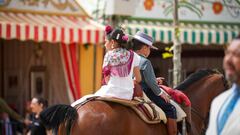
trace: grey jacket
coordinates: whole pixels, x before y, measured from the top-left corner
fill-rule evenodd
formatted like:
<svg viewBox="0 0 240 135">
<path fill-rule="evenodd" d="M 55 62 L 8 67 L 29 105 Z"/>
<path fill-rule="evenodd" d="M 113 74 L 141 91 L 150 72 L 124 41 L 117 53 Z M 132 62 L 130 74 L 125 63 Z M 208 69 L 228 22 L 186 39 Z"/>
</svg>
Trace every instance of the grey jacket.
<svg viewBox="0 0 240 135">
<path fill-rule="evenodd" d="M 139 66 L 142 78 L 142 82 L 141 83 L 143 90 L 146 90 L 151 89 L 154 93 L 154 94 L 158 96 L 159 95 L 160 95 L 162 91 L 157 84 L 156 79 L 156 77 L 150 60 L 149 60 L 143 56 L 140 55 L 140 57 L 141 57 Z"/>
</svg>

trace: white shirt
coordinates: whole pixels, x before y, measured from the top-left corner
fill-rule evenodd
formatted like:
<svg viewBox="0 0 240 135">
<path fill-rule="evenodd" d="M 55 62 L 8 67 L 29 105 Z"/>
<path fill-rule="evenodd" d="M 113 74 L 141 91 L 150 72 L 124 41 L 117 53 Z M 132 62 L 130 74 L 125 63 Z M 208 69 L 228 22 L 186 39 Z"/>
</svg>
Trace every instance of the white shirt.
<svg viewBox="0 0 240 135">
<path fill-rule="evenodd" d="M 208 128 L 206 134 L 207 135 L 218 135 L 217 132 L 217 122 L 218 114 L 222 106 L 228 99 L 229 98 L 233 91 L 233 86 L 232 88 L 226 91 L 215 98 L 212 103 L 210 112 L 210 116 Z M 230 115 L 222 131 L 222 134 L 220 135 L 240 135 L 240 117 L 239 119 L 240 113 L 240 108 L 239 110 L 240 104 L 240 100 L 238 100 L 233 111 Z"/>
<path fill-rule="evenodd" d="M 114 76 L 110 76 L 110 78 L 107 84 L 108 85 L 104 85 L 94 94 L 97 96 L 108 96 L 122 99 L 131 100 L 133 95 L 134 82 L 133 81 L 133 68 L 138 66 L 140 61 L 140 56 L 139 56 L 135 53 L 134 52 L 133 60 L 131 68 L 131 70 L 128 76 L 124 77 Z"/>
</svg>

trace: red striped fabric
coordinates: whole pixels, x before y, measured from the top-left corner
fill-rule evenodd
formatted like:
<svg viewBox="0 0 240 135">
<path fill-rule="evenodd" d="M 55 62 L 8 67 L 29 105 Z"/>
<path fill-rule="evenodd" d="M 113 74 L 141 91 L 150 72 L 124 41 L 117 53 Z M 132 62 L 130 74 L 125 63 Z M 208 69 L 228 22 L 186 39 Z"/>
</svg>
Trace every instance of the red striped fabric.
<svg viewBox="0 0 240 135">
<path fill-rule="evenodd" d="M 48 30 L 46 26 L 44 26 L 43 29 L 43 40 L 46 41 L 47 41 L 48 34 Z"/>
<path fill-rule="evenodd" d="M 78 41 L 81 45 L 83 43 L 82 40 L 82 30 L 80 29 L 78 29 Z"/>
<path fill-rule="evenodd" d="M 16 38 L 19 39 L 20 39 L 21 35 L 20 30 L 20 25 L 17 25 L 16 28 Z"/>
<path fill-rule="evenodd" d="M 77 98 L 77 95 L 75 91 L 76 91 L 73 85 L 74 84 L 72 78 L 71 70 L 72 72 L 72 70 L 69 63 L 69 58 L 68 54 L 69 56 L 69 51 L 67 49 L 68 45 L 67 47 L 64 43 L 62 44 L 61 45 L 62 51 L 64 63 L 64 65 L 65 69 L 64 67 L 67 77 L 67 88 L 68 86 L 74 99 L 74 102 Z"/>
<path fill-rule="evenodd" d="M 34 26 L 34 40 L 37 41 L 38 41 L 38 36 L 39 32 L 38 31 L 38 26 Z"/>
<path fill-rule="evenodd" d="M 27 40 L 31 39 L 29 38 L 30 36 L 30 30 L 29 25 L 26 25 L 25 28 L 25 39 Z"/>
<path fill-rule="evenodd" d="M 65 38 L 65 34 L 64 36 L 65 32 L 65 29 L 63 28 L 61 28 L 61 42 L 65 43 L 64 42 Z"/>
<path fill-rule="evenodd" d="M 72 96 L 74 100 L 74 101 L 80 98 L 81 96 L 80 84 L 79 73 L 77 61 L 77 50 L 76 48 L 77 44 L 75 43 L 73 43 L 69 45 L 63 44 L 61 46 L 62 53 L 63 57 L 64 71 L 66 73 L 67 79 L 67 85 L 68 89 L 70 89 Z"/>
<path fill-rule="evenodd" d="M 74 41 L 74 30 L 71 28 L 69 31 L 70 38 L 70 42 L 73 43 Z"/>
<path fill-rule="evenodd" d="M 53 16 L 37 14 L 26 13 L 13 13 L 9 14 L 9 13 L 2 12 L 0 15 L 0 38 L 7 39 L 18 39 L 23 41 L 28 40 L 33 40 L 36 42 L 40 42 L 45 41 L 55 43 L 61 43 L 61 53 L 65 75 L 65 79 L 67 83 L 68 91 L 72 96 L 74 101 L 81 97 L 80 83 L 79 74 L 77 55 L 78 55 L 77 51 L 77 45 L 80 44 L 90 43 L 97 44 L 104 42 L 104 26 L 94 23 L 87 18 L 78 17 L 70 16 L 72 17 L 62 16 Z"/>
<path fill-rule="evenodd" d="M 89 43 L 91 40 L 91 31 L 89 30 L 87 30 L 87 42 Z"/>
<path fill-rule="evenodd" d="M 6 38 L 9 39 L 11 38 L 11 25 L 9 24 L 7 24 L 7 29 L 5 30 L 7 30 L 6 34 Z"/>
<path fill-rule="evenodd" d="M 56 42 L 56 28 L 54 26 L 52 29 L 52 41 L 55 42 Z"/>
<path fill-rule="evenodd" d="M 95 38 L 95 42 L 98 43 L 99 41 L 99 31 L 95 31 L 96 35 Z"/>
<path fill-rule="evenodd" d="M 68 44 L 75 43 L 80 44 L 91 43 L 96 44 L 104 42 L 104 26 L 94 23 L 87 18 L 70 16 L 72 17 L 64 16 L 52 16 L 39 14 L 23 13 L 16 13 L 2 12 L 0 15 L 0 38 L 6 39 L 10 39 L 29 40 L 33 40 L 37 42 L 47 41 L 52 43 L 58 42 Z"/>
<path fill-rule="evenodd" d="M 72 63 L 71 68 L 73 71 L 73 76 L 75 84 L 75 88 L 77 100 L 78 99 L 81 97 L 80 88 L 80 84 L 79 73 L 77 61 L 76 45 L 74 42 L 73 44 L 71 44 L 69 45 L 70 49 L 70 54 L 72 62 L 70 63 Z"/>
</svg>

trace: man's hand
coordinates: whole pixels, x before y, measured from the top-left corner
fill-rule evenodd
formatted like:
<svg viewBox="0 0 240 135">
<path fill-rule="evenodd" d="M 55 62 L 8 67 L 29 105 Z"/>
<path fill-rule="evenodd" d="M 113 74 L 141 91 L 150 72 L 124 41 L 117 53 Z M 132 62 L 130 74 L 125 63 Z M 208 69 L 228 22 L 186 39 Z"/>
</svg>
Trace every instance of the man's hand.
<svg viewBox="0 0 240 135">
<path fill-rule="evenodd" d="M 160 96 L 162 98 L 168 103 L 170 103 L 170 98 L 167 94 L 163 92 Z"/>
<path fill-rule="evenodd" d="M 25 125 L 28 126 L 33 122 L 27 119 L 25 119 L 24 122 Z"/>
</svg>

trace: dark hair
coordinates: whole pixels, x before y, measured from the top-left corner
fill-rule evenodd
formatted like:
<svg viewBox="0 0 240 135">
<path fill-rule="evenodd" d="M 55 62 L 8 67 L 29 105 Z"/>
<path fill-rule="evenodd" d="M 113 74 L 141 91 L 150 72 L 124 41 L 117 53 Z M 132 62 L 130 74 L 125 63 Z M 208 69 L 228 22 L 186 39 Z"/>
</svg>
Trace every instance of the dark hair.
<svg viewBox="0 0 240 135">
<path fill-rule="evenodd" d="M 112 29 L 112 27 L 110 26 L 106 26 L 105 30 L 106 36 L 108 40 L 113 40 L 117 42 L 119 46 L 123 48 L 127 48 L 128 44 L 127 45 L 128 41 L 128 36 L 124 33 L 122 29 L 116 28 L 117 29 Z"/>
<path fill-rule="evenodd" d="M 41 97 L 33 97 L 37 99 L 38 104 L 42 104 L 43 106 L 43 108 L 47 108 L 48 106 L 48 101 L 45 99 Z"/>
<path fill-rule="evenodd" d="M 139 50 L 144 46 L 148 46 L 146 44 L 141 42 L 141 41 L 134 39 L 132 39 L 132 44 L 133 42 L 132 49 L 135 51 Z"/>
</svg>

